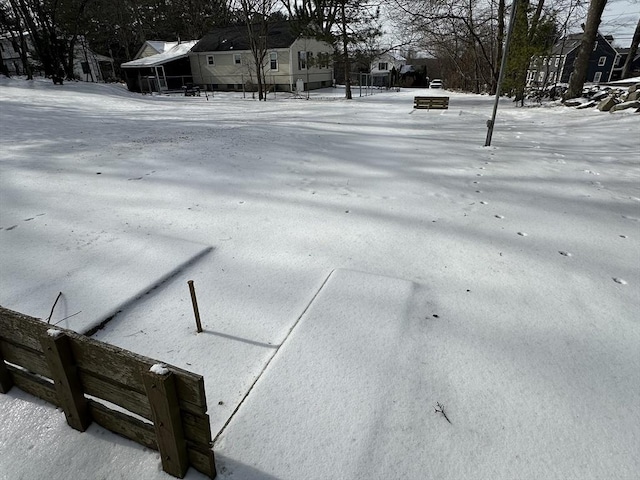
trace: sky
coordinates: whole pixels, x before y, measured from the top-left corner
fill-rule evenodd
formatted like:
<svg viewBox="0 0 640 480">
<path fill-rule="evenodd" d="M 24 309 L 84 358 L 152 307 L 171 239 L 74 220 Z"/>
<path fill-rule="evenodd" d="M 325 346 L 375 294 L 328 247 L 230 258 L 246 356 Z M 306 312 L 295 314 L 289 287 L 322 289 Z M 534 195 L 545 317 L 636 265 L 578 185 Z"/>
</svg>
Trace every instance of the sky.
<svg viewBox="0 0 640 480">
<path fill-rule="evenodd" d="M 609 0 L 603 14 L 600 29 L 601 33 L 614 35 L 614 43 L 626 48 L 630 45 L 634 31 L 640 17 L 640 2 L 637 0 Z"/>
</svg>

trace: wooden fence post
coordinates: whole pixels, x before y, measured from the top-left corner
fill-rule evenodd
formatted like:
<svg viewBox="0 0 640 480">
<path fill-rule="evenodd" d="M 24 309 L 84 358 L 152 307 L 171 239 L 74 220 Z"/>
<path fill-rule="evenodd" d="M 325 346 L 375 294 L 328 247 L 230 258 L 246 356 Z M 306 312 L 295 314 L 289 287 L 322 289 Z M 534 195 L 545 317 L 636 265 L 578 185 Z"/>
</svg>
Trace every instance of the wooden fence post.
<svg viewBox="0 0 640 480">
<path fill-rule="evenodd" d="M 173 373 L 167 370 L 166 373 L 155 373 L 151 371 L 143 371 L 143 377 L 145 388 L 150 405 L 157 439 L 158 449 L 160 453 L 163 470 L 171 475 L 180 478 L 184 477 L 189 466 L 187 452 L 174 377 Z"/>
<path fill-rule="evenodd" d="M 47 333 L 39 339 L 52 376 L 60 405 L 64 411 L 68 424 L 73 428 L 82 432 L 86 430 L 91 423 L 91 419 L 84 394 L 74 362 L 70 346 L 70 338 L 65 334 L 61 332 L 55 336 Z"/>
<path fill-rule="evenodd" d="M 6 367 L 3 356 L 0 350 L 0 393 L 8 393 L 13 386 L 13 382 L 11 377 Z"/>
</svg>

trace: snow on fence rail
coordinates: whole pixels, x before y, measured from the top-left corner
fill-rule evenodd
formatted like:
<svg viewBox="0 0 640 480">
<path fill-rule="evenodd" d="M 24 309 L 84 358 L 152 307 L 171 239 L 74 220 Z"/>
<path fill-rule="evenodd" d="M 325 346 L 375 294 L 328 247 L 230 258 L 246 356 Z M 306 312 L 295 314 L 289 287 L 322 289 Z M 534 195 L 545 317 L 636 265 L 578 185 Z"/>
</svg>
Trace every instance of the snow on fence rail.
<svg viewBox="0 0 640 480">
<path fill-rule="evenodd" d="M 13 385 L 63 409 L 69 426 L 83 432 L 92 421 L 111 431 L 152 449 L 159 450 L 164 472 L 183 479 L 189 465 L 213 479 L 216 475 L 209 418 L 207 409 L 203 377 L 195 374 L 84 336 L 72 331 L 49 325 L 37 319 L 0 307 L 0 393 L 7 393 Z M 105 405 L 100 400 L 116 405 L 129 412 L 117 411 Z"/>
</svg>

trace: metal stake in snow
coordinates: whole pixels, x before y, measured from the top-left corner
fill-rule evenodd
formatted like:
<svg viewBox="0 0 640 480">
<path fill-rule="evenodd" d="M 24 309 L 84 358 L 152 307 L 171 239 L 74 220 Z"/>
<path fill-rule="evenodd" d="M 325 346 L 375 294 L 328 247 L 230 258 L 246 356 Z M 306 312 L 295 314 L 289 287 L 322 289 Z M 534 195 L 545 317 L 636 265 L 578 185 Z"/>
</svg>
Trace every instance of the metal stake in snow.
<svg viewBox="0 0 640 480">
<path fill-rule="evenodd" d="M 194 283 L 192 280 L 189 280 L 188 283 L 190 291 L 194 312 L 196 323 L 197 328 L 197 332 L 199 333 L 203 332 L 200 319 L 199 311 L 196 298 Z"/>
<path fill-rule="evenodd" d="M 508 54 L 510 42 L 515 21 L 518 0 L 514 0 L 512 3 L 512 11 L 504 49 L 496 91 L 495 101 L 493 111 L 492 117 L 487 123 L 488 130 L 484 147 L 491 145 L 492 136 L 493 132 L 502 85 L 506 68 L 506 62 Z"/>
</svg>

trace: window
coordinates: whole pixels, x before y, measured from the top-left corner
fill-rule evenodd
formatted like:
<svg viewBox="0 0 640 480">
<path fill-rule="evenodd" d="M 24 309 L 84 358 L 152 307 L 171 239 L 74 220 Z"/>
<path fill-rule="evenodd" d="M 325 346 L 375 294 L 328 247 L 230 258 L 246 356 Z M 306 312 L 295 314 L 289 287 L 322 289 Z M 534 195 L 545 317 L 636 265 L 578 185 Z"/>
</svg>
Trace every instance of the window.
<svg viewBox="0 0 640 480">
<path fill-rule="evenodd" d="M 298 69 L 301 70 L 305 70 L 307 67 L 307 52 L 302 51 L 298 51 Z"/>
<path fill-rule="evenodd" d="M 601 79 L 602 73 L 603 72 L 596 72 L 593 80 L 595 83 L 599 83 Z"/>
<path fill-rule="evenodd" d="M 545 78 L 545 73 L 546 72 L 543 71 L 539 72 L 538 81 L 541 83 L 543 83 Z"/>
<path fill-rule="evenodd" d="M 379 71 L 383 71 L 388 70 L 388 62 L 379 62 L 378 65 L 378 69 Z"/>
<path fill-rule="evenodd" d="M 599 66 L 604 66 L 606 64 L 606 60 L 607 60 L 606 56 L 602 56 L 599 58 L 598 65 Z"/>
<path fill-rule="evenodd" d="M 548 58 L 546 57 L 544 58 L 543 59 L 543 64 L 545 67 L 548 63 Z"/>
<path fill-rule="evenodd" d="M 314 57 L 312 52 L 307 52 L 307 67 L 310 68 L 314 66 Z"/>
<path fill-rule="evenodd" d="M 320 68 L 329 68 L 330 62 L 330 54 L 325 52 L 320 52 L 318 53 L 317 66 Z"/>
<path fill-rule="evenodd" d="M 241 65 L 242 63 L 242 58 L 241 54 L 236 54 L 238 53 L 234 54 L 234 64 L 237 65 Z"/>
<path fill-rule="evenodd" d="M 593 51 L 596 51 L 598 47 L 598 41 L 595 41 Z"/>
<path fill-rule="evenodd" d="M 560 58 L 561 57 L 556 57 L 555 60 L 555 67 L 558 67 L 559 66 Z"/>
<path fill-rule="evenodd" d="M 277 56 L 278 58 L 277 52 L 271 52 L 270 55 L 270 69 L 273 70 L 278 70 L 278 65 Z"/>
<path fill-rule="evenodd" d="M 214 64 L 214 59 L 213 55 L 208 55 L 207 58 L 207 64 L 213 66 Z"/>
</svg>

